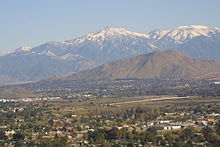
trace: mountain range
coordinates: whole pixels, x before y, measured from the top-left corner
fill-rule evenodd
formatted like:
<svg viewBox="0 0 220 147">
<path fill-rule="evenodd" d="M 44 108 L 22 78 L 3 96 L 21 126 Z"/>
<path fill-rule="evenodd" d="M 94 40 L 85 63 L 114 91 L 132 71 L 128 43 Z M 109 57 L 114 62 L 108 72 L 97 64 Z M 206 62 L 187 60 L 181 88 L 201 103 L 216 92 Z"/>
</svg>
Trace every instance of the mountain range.
<svg viewBox="0 0 220 147">
<path fill-rule="evenodd" d="M 69 87 L 83 83 L 87 83 L 87 85 L 92 85 L 90 84 L 103 81 L 126 80 L 132 80 L 136 79 L 140 80 L 149 79 L 147 80 L 174 81 L 180 81 L 184 80 L 188 81 L 195 80 L 207 80 L 216 81 L 220 80 L 220 62 L 216 61 L 197 59 L 193 58 L 186 54 L 182 52 L 175 50 L 162 50 L 158 51 L 155 51 L 148 54 L 144 54 L 140 55 L 127 59 L 119 60 L 101 65 L 93 69 L 83 71 L 64 77 L 51 78 L 30 84 L 25 85 L 25 87 L 36 89 L 41 88 L 48 88 Z"/>
<path fill-rule="evenodd" d="M 80 72 L 64 78 L 66 80 L 93 80 L 108 79 L 112 80 L 117 79 L 173 79 L 179 80 L 183 79 L 187 80 L 196 79 L 213 79 L 220 78 L 220 62 L 207 60 L 196 59 L 189 56 L 179 51 L 175 50 L 168 50 L 162 51 L 155 51 L 151 53 L 147 54 L 143 54 L 129 59 L 121 60 L 116 61 L 102 65 L 90 70 Z"/>
<path fill-rule="evenodd" d="M 81 71 L 91 69 L 105 63 L 107 63 L 118 60 L 127 59 L 138 55 L 145 54 L 155 51 L 162 50 L 173 50 L 173 49 L 181 51 L 191 56 L 196 58 L 216 60 L 220 60 L 220 28 L 209 28 L 205 26 L 182 26 L 172 30 L 155 30 L 147 34 L 138 33 L 129 31 L 123 28 L 113 28 L 107 27 L 95 33 L 91 33 L 81 37 L 74 39 L 61 42 L 50 42 L 34 47 L 22 47 L 15 50 L 0 53 L 0 84 L 7 84 L 17 82 L 35 81 L 48 78 L 54 76 L 62 76 Z"/>
</svg>

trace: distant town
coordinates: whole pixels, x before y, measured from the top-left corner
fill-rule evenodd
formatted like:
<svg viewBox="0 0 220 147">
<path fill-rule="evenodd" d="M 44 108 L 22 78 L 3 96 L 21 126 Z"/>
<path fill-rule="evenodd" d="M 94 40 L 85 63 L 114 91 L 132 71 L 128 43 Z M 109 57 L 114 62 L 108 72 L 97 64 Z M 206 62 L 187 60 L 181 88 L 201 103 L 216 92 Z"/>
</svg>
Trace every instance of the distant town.
<svg viewBox="0 0 220 147">
<path fill-rule="evenodd" d="M 182 145 L 187 146 L 206 146 L 216 144 L 217 146 L 220 136 L 220 100 L 216 98 L 186 97 L 152 96 L 113 98 L 104 98 L 100 99 L 92 97 L 89 95 L 82 95 L 76 94 L 74 98 L 70 97 L 66 98 L 58 97 L 27 98 L 19 99 L 0 99 L 0 146 L 37 146 L 41 147 L 68 146 L 178 146 Z"/>
</svg>

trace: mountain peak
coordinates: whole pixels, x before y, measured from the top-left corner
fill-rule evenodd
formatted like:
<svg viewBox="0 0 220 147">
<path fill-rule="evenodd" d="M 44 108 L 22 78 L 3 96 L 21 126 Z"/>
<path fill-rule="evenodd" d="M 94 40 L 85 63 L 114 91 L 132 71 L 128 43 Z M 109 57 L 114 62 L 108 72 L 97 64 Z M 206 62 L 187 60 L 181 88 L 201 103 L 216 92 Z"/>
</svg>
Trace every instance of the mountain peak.
<svg viewBox="0 0 220 147">
<path fill-rule="evenodd" d="M 106 27 L 102 29 L 95 33 L 89 34 L 88 36 L 92 38 L 103 38 L 115 36 L 133 36 L 140 37 L 149 38 L 149 35 L 135 32 L 130 31 L 123 28 L 116 28 L 110 27 Z"/>
<path fill-rule="evenodd" d="M 10 50 L 6 51 L 0 52 L 0 56 L 4 56 L 14 52 L 14 50 Z"/>
<path fill-rule="evenodd" d="M 96 40 L 102 41 L 106 39 L 107 38 L 112 37 L 125 36 L 140 37 L 145 38 L 149 38 L 149 35 L 148 34 L 144 34 L 130 31 L 123 28 L 106 27 L 100 30 L 95 33 L 91 33 L 84 36 L 83 36 L 71 41 L 71 42 L 80 43 L 85 42 L 83 41 L 87 40 L 98 41 Z"/>
<path fill-rule="evenodd" d="M 209 29 L 209 27 L 202 25 L 190 25 L 188 26 L 180 26 L 176 28 L 179 30 L 185 30 L 198 29 Z"/>
<path fill-rule="evenodd" d="M 195 59 L 179 51 L 173 50 L 175 51 L 158 51 L 147 54 L 140 55 L 129 59 L 116 61 L 102 65 L 94 69 L 83 72 L 78 73 L 68 77 L 67 79 L 78 80 L 84 79 L 82 80 L 109 79 L 125 79 L 129 78 L 142 79 L 193 79 L 202 78 L 206 75 L 210 75 L 208 78 L 216 77 L 216 73 L 220 73 L 220 62 L 209 61 L 203 60 Z"/>
<path fill-rule="evenodd" d="M 30 46 L 24 46 L 19 48 L 16 50 L 23 51 L 29 51 L 33 48 Z"/>
<path fill-rule="evenodd" d="M 210 28 L 206 26 L 200 25 L 191 25 L 187 26 L 180 26 L 175 29 L 171 30 L 156 30 L 150 33 L 151 38 L 158 40 L 164 40 L 173 42 L 179 44 L 183 43 L 188 40 L 196 37 L 201 36 L 209 37 L 215 34 L 220 32 L 220 28 Z"/>
</svg>

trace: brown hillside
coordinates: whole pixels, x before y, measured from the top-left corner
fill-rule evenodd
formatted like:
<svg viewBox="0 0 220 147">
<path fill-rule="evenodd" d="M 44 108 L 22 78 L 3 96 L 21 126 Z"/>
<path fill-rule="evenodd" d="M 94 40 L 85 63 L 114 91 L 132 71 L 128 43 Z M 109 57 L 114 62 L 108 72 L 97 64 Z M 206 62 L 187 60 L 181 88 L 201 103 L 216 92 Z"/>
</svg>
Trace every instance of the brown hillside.
<svg viewBox="0 0 220 147">
<path fill-rule="evenodd" d="M 131 78 L 146 79 L 150 78 L 165 79 L 191 79 L 216 78 L 220 77 L 220 75 L 215 73 L 220 73 L 220 62 L 212 61 L 205 60 L 195 59 L 179 51 L 173 51 L 159 51 L 153 52 L 149 54 L 140 55 L 130 59 L 117 61 L 107 64 L 105 64 L 94 69 L 78 73 L 68 77 L 64 80 L 85 80 L 108 79 L 112 79 Z"/>
</svg>

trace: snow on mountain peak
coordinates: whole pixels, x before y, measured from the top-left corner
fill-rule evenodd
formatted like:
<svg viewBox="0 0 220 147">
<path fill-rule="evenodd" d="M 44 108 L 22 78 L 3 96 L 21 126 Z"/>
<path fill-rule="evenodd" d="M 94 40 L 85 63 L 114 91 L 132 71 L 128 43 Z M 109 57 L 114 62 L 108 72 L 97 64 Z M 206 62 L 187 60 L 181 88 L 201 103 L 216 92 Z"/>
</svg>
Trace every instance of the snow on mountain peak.
<svg viewBox="0 0 220 147">
<path fill-rule="evenodd" d="M 0 56 L 4 56 L 9 54 L 15 51 L 13 50 L 8 50 L 10 51 L 6 51 L 0 52 Z"/>
<path fill-rule="evenodd" d="M 24 46 L 19 48 L 16 50 L 23 51 L 29 51 L 33 48 L 29 46 Z"/>
<path fill-rule="evenodd" d="M 61 55 L 61 59 L 67 60 L 68 59 L 73 59 L 74 57 L 77 58 L 75 57 L 80 58 L 81 57 L 82 58 L 80 55 L 73 54 L 69 53 L 66 54 L 62 56 Z"/>
<path fill-rule="evenodd" d="M 107 27 L 103 29 L 102 29 L 96 33 L 90 35 L 94 35 L 99 37 L 102 36 L 100 37 L 111 36 L 122 35 L 126 36 L 127 35 L 131 35 L 135 36 L 148 38 L 149 36 L 147 34 L 143 34 L 129 31 L 123 28 L 115 28 Z"/>
<path fill-rule="evenodd" d="M 192 25 L 188 26 L 180 26 L 175 29 L 171 30 L 158 30 L 151 32 L 150 33 L 151 38 L 154 39 L 159 40 L 161 39 L 170 40 L 170 39 L 175 41 L 177 43 L 182 43 L 187 40 L 195 37 L 202 36 L 210 37 L 212 35 L 220 32 L 220 28 L 210 28 L 206 26 L 200 25 Z"/>
<path fill-rule="evenodd" d="M 54 56 L 56 56 L 53 52 L 48 50 L 44 50 L 43 52 L 37 54 L 41 55 Z"/>
<path fill-rule="evenodd" d="M 15 53 L 22 52 L 28 52 L 33 48 L 29 46 L 25 46 L 18 48 L 19 49 L 5 51 L 4 52 L 0 52 L 0 56 L 4 56 Z"/>
<path fill-rule="evenodd" d="M 106 27 L 102 29 L 95 33 L 91 33 L 86 35 L 73 40 L 67 41 L 65 42 L 71 42 L 77 44 L 81 43 L 87 40 L 94 41 L 102 41 L 106 39 L 107 38 L 111 38 L 121 36 L 130 36 L 134 37 L 149 38 L 149 35 L 147 34 L 138 33 L 129 31 L 123 28 L 118 28 Z"/>
<path fill-rule="evenodd" d="M 215 27 L 212 29 L 218 33 L 220 33 L 220 28 L 219 27 Z"/>
<path fill-rule="evenodd" d="M 199 29 L 209 29 L 209 27 L 201 25 L 191 25 L 189 26 L 181 26 L 177 27 L 177 30 L 186 30 Z"/>
</svg>

